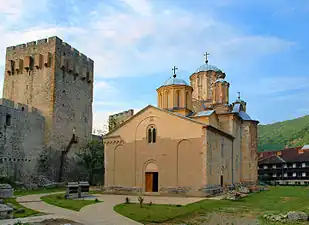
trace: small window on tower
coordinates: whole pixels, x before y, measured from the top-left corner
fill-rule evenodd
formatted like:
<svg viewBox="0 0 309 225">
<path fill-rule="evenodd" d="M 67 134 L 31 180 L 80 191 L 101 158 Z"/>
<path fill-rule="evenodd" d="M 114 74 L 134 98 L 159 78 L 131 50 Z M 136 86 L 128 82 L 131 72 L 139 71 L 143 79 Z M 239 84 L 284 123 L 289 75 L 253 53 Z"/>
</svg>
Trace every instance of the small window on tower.
<svg viewBox="0 0 309 225">
<path fill-rule="evenodd" d="M 11 124 L 11 115 L 7 114 L 6 117 L 6 126 L 10 126 Z"/>
</svg>

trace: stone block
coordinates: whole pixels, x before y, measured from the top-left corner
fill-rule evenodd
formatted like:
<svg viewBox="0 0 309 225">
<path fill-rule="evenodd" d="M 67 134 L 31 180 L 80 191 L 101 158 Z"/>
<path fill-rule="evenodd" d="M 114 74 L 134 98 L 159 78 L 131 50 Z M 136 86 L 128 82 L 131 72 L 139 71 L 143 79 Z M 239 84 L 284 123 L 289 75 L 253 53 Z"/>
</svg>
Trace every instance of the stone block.
<svg viewBox="0 0 309 225">
<path fill-rule="evenodd" d="M 0 219 L 9 219 L 13 218 L 13 209 L 7 205 L 3 204 L 0 204 Z"/>
<path fill-rule="evenodd" d="M 9 198 L 13 197 L 13 190 L 11 186 L 12 185 L 6 184 L 0 184 L 0 198 Z"/>
</svg>

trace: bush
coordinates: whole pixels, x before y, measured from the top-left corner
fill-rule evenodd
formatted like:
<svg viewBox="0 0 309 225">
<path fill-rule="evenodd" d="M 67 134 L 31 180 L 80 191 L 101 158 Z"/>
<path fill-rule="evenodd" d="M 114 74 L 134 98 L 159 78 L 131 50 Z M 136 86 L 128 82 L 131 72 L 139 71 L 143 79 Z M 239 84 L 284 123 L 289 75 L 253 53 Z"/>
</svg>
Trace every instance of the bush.
<svg viewBox="0 0 309 225">
<path fill-rule="evenodd" d="M 130 199 L 127 197 L 126 196 L 125 202 L 126 204 L 130 204 Z"/>
</svg>

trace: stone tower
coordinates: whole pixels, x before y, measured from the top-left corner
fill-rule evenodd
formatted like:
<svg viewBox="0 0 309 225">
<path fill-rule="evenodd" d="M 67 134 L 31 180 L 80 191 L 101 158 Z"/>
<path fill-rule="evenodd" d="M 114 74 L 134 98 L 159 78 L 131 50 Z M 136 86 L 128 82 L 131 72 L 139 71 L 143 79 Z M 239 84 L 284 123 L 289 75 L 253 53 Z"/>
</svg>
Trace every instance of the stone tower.
<svg viewBox="0 0 309 225">
<path fill-rule="evenodd" d="M 10 47 L 6 49 L 6 59 L 3 94 L 3 98 L 7 99 L 37 108 L 43 116 L 45 120 L 44 137 L 44 143 L 48 146 L 50 146 L 57 150 L 64 150 L 69 144 L 73 136 L 77 137 L 78 143 L 72 146 L 74 151 L 91 139 L 92 127 L 93 78 L 93 74 L 94 62 L 78 51 L 57 37 L 51 37 L 49 38 Z"/>
</svg>

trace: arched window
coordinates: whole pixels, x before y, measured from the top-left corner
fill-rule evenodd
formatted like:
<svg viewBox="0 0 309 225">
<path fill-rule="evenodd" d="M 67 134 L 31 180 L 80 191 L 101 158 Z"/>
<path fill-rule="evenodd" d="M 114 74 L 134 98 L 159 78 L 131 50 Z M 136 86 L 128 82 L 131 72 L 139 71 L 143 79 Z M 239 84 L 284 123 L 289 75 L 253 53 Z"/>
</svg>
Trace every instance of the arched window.
<svg viewBox="0 0 309 225">
<path fill-rule="evenodd" d="M 156 141 L 156 128 L 153 128 L 152 131 L 152 142 L 155 143 Z"/>
<path fill-rule="evenodd" d="M 156 143 L 156 138 L 157 134 L 156 129 L 154 126 L 150 126 L 147 131 L 147 139 L 148 143 Z"/>
<path fill-rule="evenodd" d="M 152 141 L 152 128 L 149 128 L 148 131 L 148 143 L 151 143 Z"/>
<path fill-rule="evenodd" d="M 180 108 L 180 91 L 176 91 L 176 99 L 177 103 L 176 107 Z"/>
<path fill-rule="evenodd" d="M 164 93 L 165 97 L 165 108 L 169 109 L 168 108 L 168 92 L 166 92 Z"/>
</svg>

